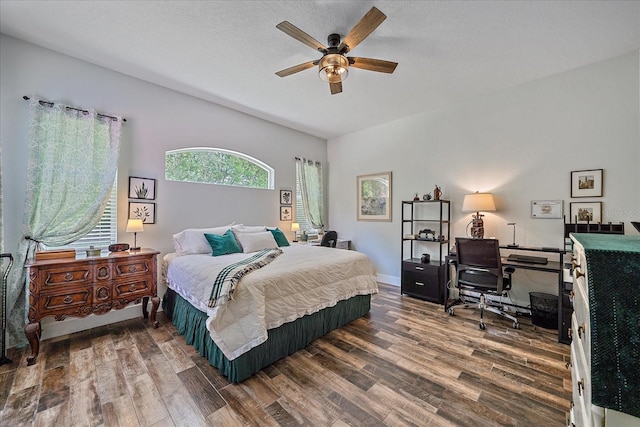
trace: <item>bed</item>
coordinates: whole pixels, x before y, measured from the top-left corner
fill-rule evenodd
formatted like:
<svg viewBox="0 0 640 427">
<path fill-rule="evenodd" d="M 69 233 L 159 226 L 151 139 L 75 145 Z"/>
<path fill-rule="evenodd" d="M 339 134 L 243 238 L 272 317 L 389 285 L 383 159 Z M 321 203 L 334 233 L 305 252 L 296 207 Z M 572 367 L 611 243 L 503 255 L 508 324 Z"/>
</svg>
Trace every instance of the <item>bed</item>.
<svg viewBox="0 0 640 427">
<path fill-rule="evenodd" d="M 371 295 L 377 292 L 375 269 L 365 254 L 354 251 L 298 244 L 288 245 L 283 235 L 263 251 L 278 252 L 269 263 L 243 276 L 237 283 L 229 301 L 213 304 L 212 287 L 221 270 L 248 261 L 266 241 L 254 245 L 255 237 L 242 233 L 242 226 L 233 226 L 234 236 L 244 250 L 214 256 L 210 253 L 186 253 L 174 239 L 175 253 L 164 255 L 162 263 L 162 273 L 168 288 L 162 305 L 179 333 L 232 382 L 240 382 L 262 369 L 306 346 L 313 340 L 362 316 L 369 312 Z M 217 229 L 219 235 L 224 226 Z"/>
</svg>

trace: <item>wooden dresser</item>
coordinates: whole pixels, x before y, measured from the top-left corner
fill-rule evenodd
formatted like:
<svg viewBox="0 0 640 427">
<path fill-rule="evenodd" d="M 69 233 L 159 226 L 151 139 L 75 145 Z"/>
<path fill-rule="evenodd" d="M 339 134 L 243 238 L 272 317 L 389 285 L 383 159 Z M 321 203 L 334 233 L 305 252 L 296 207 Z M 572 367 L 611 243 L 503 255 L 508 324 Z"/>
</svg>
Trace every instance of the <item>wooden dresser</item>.
<svg viewBox="0 0 640 427">
<path fill-rule="evenodd" d="M 148 318 L 147 305 L 150 297 L 152 304 L 150 320 L 156 328 L 159 324 L 155 319 L 160 300 L 157 296 L 157 251 L 147 248 L 135 251 L 113 252 L 105 256 L 78 258 L 64 258 L 35 261 L 25 264 L 28 269 L 29 300 L 28 323 L 23 328 L 31 347 L 31 353 L 27 359 L 28 366 L 34 364 L 38 356 L 41 331 L 40 319 L 51 315 L 59 321 L 69 317 L 83 317 L 93 314 L 104 314 L 114 309 L 121 309 L 132 303 L 142 303 L 142 311 L 144 318 Z"/>
<path fill-rule="evenodd" d="M 592 234 L 572 234 L 571 238 L 574 243 L 573 263 L 574 281 L 574 294 L 571 333 L 572 405 L 569 425 L 580 427 L 640 427 L 640 236 Z"/>
</svg>

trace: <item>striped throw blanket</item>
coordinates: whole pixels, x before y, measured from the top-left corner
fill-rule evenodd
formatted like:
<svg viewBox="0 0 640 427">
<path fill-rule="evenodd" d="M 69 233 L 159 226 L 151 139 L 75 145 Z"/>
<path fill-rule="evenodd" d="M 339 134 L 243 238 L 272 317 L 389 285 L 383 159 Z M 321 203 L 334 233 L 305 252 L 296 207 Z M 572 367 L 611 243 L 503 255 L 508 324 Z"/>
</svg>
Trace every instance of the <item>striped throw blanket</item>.
<svg viewBox="0 0 640 427">
<path fill-rule="evenodd" d="M 255 253 L 254 255 L 244 260 L 225 266 L 218 274 L 213 286 L 211 294 L 207 305 L 212 308 L 226 303 L 231 300 L 235 287 L 242 277 L 251 272 L 265 266 L 283 253 L 281 249 L 264 249 Z"/>
</svg>

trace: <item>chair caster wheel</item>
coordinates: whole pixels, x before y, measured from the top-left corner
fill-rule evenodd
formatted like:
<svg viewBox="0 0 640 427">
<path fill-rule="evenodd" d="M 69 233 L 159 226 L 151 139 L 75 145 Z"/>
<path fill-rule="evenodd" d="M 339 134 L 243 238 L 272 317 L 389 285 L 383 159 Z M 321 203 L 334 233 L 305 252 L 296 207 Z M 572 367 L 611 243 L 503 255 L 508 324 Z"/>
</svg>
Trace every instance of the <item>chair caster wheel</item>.
<svg viewBox="0 0 640 427">
<path fill-rule="evenodd" d="M 517 321 L 513 323 L 513 328 L 516 329 L 520 329 L 520 326 L 518 322 Z"/>
<path fill-rule="evenodd" d="M 451 316 L 454 316 L 455 313 L 453 308 L 451 308 L 448 310 L 448 314 Z"/>
<path fill-rule="evenodd" d="M 483 323 L 479 323 L 479 327 L 481 330 L 485 330 L 486 329 L 486 325 Z"/>
</svg>

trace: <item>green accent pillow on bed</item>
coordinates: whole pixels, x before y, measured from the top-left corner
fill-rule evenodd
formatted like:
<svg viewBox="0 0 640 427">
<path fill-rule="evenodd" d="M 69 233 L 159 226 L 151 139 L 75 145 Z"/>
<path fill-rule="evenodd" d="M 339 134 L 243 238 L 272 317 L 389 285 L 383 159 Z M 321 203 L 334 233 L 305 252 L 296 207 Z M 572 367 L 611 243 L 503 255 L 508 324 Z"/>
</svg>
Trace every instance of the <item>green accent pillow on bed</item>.
<svg viewBox="0 0 640 427">
<path fill-rule="evenodd" d="M 275 240 L 279 247 L 286 246 L 290 246 L 290 245 L 286 237 L 282 231 L 277 228 L 273 229 L 268 230 L 272 233 Z"/>
<path fill-rule="evenodd" d="M 209 234 L 205 233 L 204 235 L 211 247 L 213 252 L 211 256 L 216 256 L 235 253 L 241 253 L 242 250 L 238 244 L 233 233 L 231 229 L 228 229 L 222 236 L 213 234 Z"/>
</svg>

